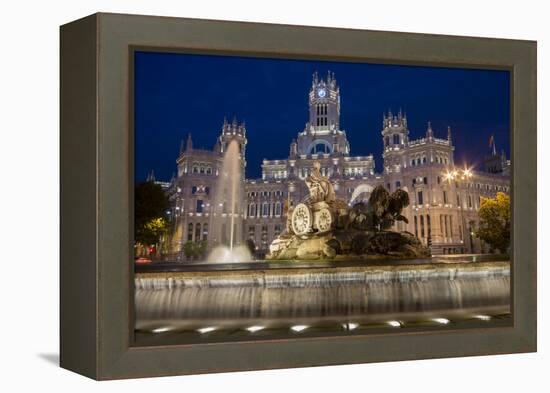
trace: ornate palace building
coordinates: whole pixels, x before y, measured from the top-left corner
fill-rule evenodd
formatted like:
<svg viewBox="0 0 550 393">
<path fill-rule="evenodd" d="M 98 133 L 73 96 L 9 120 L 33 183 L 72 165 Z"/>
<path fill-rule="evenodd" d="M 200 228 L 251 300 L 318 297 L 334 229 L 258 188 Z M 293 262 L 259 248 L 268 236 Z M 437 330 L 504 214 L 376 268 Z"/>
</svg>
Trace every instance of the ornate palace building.
<svg viewBox="0 0 550 393">
<path fill-rule="evenodd" d="M 411 204 L 404 212 L 410 223 L 397 222 L 396 230 L 412 232 L 424 243 L 430 246 L 433 254 L 470 253 L 490 252 L 488 248 L 472 235 L 477 223 L 481 197 L 492 197 L 499 191 L 508 193 L 510 185 L 509 162 L 503 153 L 498 155 L 492 141 L 492 150 L 485 159 L 485 167 L 478 171 L 455 166 L 451 129 L 447 128 L 445 137 L 437 137 L 429 122 L 423 137 L 411 139 L 406 114 L 384 113 L 380 138 L 383 145 L 383 170 L 377 174 L 373 156 L 352 156 L 350 142 L 340 124 L 340 89 L 333 74 L 329 72 L 325 80 L 314 74 L 309 94 L 309 119 L 304 128 L 290 144 L 288 157 L 263 161 L 261 179 L 244 179 L 247 137 L 245 123 L 224 121 L 219 138 L 212 150 L 196 150 L 189 135 L 186 145 L 182 145 L 177 161 L 178 171 L 169 188 L 172 205 L 171 214 L 174 231 L 170 245 L 171 258 L 183 259 L 182 250 L 183 244 L 188 241 L 207 240 L 211 246 L 224 241 L 224 235 L 211 236 L 210 232 L 216 183 L 220 170 L 224 152 L 229 142 L 236 140 L 243 158 L 241 167 L 243 200 L 238 209 L 239 241 L 252 240 L 259 255 L 265 254 L 274 238 L 286 228 L 286 210 L 299 202 L 309 194 L 304 180 L 311 172 L 314 161 L 321 162 L 321 173 L 330 178 L 338 198 L 345 200 L 351 205 L 361 201 L 367 201 L 373 188 L 381 184 L 391 192 L 401 188 L 409 193 Z"/>
</svg>

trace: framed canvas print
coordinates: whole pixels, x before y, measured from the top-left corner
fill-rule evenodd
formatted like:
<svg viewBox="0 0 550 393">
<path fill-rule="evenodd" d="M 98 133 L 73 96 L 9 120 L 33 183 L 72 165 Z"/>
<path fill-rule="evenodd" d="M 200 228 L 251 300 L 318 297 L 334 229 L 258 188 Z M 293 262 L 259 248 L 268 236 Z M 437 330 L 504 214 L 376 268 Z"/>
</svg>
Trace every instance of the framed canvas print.
<svg viewBox="0 0 550 393">
<path fill-rule="evenodd" d="M 109 379 L 536 351 L 536 42 L 109 14 L 96 14 L 61 27 L 61 366 L 96 379 Z"/>
</svg>

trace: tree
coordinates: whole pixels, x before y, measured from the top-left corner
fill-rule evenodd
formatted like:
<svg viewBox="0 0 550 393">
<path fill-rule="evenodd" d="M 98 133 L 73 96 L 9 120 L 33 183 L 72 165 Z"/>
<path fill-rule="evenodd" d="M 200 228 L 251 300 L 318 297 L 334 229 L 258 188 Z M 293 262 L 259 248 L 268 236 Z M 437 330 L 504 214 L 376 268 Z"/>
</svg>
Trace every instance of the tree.
<svg viewBox="0 0 550 393">
<path fill-rule="evenodd" d="M 493 249 L 497 249 L 503 253 L 507 253 L 510 245 L 511 214 L 510 205 L 510 198 L 506 193 L 498 192 L 495 198 L 481 198 L 479 213 L 479 227 L 475 233 L 477 237 L 489 244 Z"/>
<path fill-rule="evenodd" d="M 136 185 L 135 190 L 135 242 L 144 245 L 151 245 L 157 243 L 161 235 L 166 232 L 168 226 L 168 222 L 165 216 L 165 212 L 169 207 L 169 201 L 161 186 L 152 182 L 143 182 Z"/>
<path fill-rule="evenodd" d="M 195 257 L 195 243 L 192 241 L 187 241 L 183 246 L 183 251 L 186 257 L 190 259 L 191 258 Z"/>
<path fill-rule="evenodd" d="M 206 255 L 207 248 L 208 246 L 208 242 L 204 240 L 202 240 L 195 243 L 195 256 L 200 259 L 204 259 L 204 258 Z"/>
</svg>

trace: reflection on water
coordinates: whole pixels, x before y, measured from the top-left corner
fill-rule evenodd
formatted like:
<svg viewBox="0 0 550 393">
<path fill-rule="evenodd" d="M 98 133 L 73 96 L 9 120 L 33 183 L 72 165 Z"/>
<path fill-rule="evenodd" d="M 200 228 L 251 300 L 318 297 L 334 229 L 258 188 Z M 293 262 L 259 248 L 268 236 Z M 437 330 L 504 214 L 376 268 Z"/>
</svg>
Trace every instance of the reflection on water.
<svg viewBox="0 0 550 393">
<path fill-rule="evenodd" d="M 450 319 L 465 315 L 482 320 L 490 315 L 508 313 L 510 300 L 510 272 L 508 263 L 499 262 L 478 267 L 453 265 L 448 267 L 431 268 L 414 266 L 395 269 L 389 268 L 282 271 L 250 271 L 239 274 L 189 274 L 148 277 L 144 274 L 136 279 L 136 328 L 150 330 L 161 325 L 166 329 L 192 329 L 203 334 L 226 328 L 247 330 L 251 333 L 261 332 L 267 327 L 281 326 L 299 333 L 311 327 L 326 324 L 337 324 L 347 330 L 353 330 L 366 323 L 382 323 L 392 327 L 400 327 L 405 321 L 428 320 L 435 324 L 446 325 Z"/>
</svg>

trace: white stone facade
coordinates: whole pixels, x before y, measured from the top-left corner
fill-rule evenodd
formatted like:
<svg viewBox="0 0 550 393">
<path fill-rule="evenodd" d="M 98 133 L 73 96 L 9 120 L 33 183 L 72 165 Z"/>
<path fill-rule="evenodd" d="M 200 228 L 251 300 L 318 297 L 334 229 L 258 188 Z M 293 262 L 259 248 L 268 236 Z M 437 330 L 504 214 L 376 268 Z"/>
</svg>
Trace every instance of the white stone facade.
<svg viewBox="0 0 550 393">
<path fill-rule="evenodd" d="M 265 254 L 272 240 L 286 228 L 286 210 L 300 202 L 308 193 L 304 180 L 309 174 L 315 160 L 321 162 L 321 173 L 331 179 L 338 197 L 347 201 L 351 205 L 368 199 L 373 188 L 381 184 L 391 192 L 401 188 L 409 193 L 411 204 L 404 212 L 410 223 L 398 223 L 395 229 L 408 231 L 417 235 L 423 243 L 431 245 L 432 253 L 472 253 L 489 252 L 488 247 L 473 237 L 472 232 L 478 221 L 478 211 L 481 197 L 495 195 L 498 191 L 510 193 L 509 163 L 501 153 L 496 159 L 496 151 L 486 157 L 487 171 L 456 167 L 451 131 L 448 127 L 445 139 L 436 137 L 429 122 L 424 137 L 410 140 L 406 114 L 384 114 L 381 131 L 384 167 L 381 173 L 377 173 L 373 156 L 351 156 L 351 143 L 340 126 L 340 89 L 333 74 L 329 72 L 325 81 L 314 74 L 309 94 L 309 119 L 304 128 L 290 144 L 288 158 L 263 160 L 261 179 L 246 179 L 243 184 L 246 197 L 239 220 L 242 227 L 243 240 L 252 239 L 259 255 Z M 234 120 L 231 124 L 224 121 L 221 134 L 213 150 L 195 150 L 190 139 L 178 158 L 178 175 L 173 179 L 170 193 L 173 206 L 171 210 L 174 227 L 171 246 L 172 255 L 177 255 L 185 241 L 211 240 L 209 232 L 210 204 L 224 147 L 232 138 L 237 140 L 246 159 L 246 127 Z M 243 159 L 243 175 L 246 163 Z"/>
</svg>

